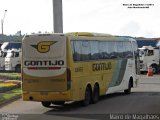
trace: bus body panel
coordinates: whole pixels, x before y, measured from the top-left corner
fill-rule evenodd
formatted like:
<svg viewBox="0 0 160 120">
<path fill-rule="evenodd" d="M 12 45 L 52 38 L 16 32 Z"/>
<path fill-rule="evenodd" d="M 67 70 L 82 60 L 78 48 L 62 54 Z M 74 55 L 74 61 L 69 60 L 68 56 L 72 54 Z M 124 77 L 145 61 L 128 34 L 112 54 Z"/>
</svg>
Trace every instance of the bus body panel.
<svg viewBox="0 0 160 120">
<path fill-rule="evenodd" d="M 113 73 L 111 84 L 110 82 L 110 86 L 107 92 L 105 93 L 108 94 L 113 93 L 124 90 L 128 88 L 128 84 L 129 80 L 133 78 L 133 87 L 136 87 L 136 84 L 137 82 L 135 78 L 134 80 L 135 76 L 135 72 L 133 71 L 134 69 L 134 61 L 132 60 L 122 60 L 121 62 L 117 62 L 116 69 L 115 68 L 115 73 L 114 75 Z M 121 71 L 119 67 L 118 69 L 117 66 L 121 66 L 120 64 L 122 64 L 122 66 Z M 120 74 L 115 74 L 117 73 L 118 73 Z M 114 83 L 114 87 L 113 85 Z"/>
<path fill-rule="evenodd" d="M 112 79 L 114 68 L 115 70 L 116 61 L 114 60 L 111 60 L 107 61 L 100 61 L 86 62 L 82 63 L 80 62 L 74 63 L 72 68 L 75 68 L 71 70 L 72 74 L 71 91 L 75 91 L 73 93 L 73 98 L 77 99 L 78 100 L 82 100 L 84 99 L 84 95 L 86 87 L 89 83 L 92 87 L 92 90 L 96 82 L 97 83 L 98 83 L 100 87 L 100 95 L 105 95 L 110 83 Z M 104 70 L 101 70 L 97 68 L 94 67 L 97 65 L 100 64 L 105 65 L 100 67 L 104 68 Z M 112 66 L 107 66 L 109 64 Z"/>
</svg>

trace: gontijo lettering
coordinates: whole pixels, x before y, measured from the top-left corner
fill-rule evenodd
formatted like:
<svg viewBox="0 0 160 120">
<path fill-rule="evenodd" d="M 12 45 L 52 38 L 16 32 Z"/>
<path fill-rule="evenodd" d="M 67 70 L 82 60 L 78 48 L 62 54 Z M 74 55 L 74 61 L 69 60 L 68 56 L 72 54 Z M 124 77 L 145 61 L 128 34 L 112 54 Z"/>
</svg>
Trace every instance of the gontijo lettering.
<svg viewBox="0 0 160 120">
<path fill-rule="evenodd" d="M 34 61 L 33 59 L 32 61 L 26 60 L 25 62 L 24 60 L 24 65 L 27 66 L 48 66 L 57 65 L 61 66 L 64 65 L 64 61 L 62 60 L 54 60 L 56 61 L 45 60 L 39 61 L 41 60 Z"/>
<path fill-rule="evenodd" d="M 107 62 L 109 63 L 96 63 L 92 64 L 92 70 L 95 71 L 109 70 L 112 68 L 111 62 Z"/>
</svg>

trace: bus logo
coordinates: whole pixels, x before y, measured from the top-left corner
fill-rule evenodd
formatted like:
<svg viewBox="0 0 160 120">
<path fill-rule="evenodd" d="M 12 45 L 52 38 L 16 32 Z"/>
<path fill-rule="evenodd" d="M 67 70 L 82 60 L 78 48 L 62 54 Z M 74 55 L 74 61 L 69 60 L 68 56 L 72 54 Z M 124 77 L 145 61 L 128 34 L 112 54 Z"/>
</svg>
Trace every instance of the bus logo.
<svg viewBox="0 0 160 120">
<path fill-rule="evenodd" d="M 56 43 L 58 41 L 44 41 L 40 42 L 36 45 L 30 45 L 34 48 L 38 50 L 37 51 L 41 53 L 45 53 L 49 52 L 50 48 L 50 46 Z"/>
</svg>

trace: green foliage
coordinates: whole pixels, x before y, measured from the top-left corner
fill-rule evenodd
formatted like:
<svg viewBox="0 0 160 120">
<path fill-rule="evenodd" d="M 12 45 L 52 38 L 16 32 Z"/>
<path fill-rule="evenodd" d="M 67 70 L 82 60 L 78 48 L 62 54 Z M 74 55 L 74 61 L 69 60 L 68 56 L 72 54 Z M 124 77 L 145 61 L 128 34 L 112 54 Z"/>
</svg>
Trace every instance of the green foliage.
<svg viewBox="0 0 160 120">
<path fill-rule="evenodd" d="M 4 81 L 5 80 L 0 80 L 0 83 L 3 83 Z"/>
<path fill-rule="evenodd" d="M 20 87 L 19 89 L 15 89 L 7 92 L 4 94 L 0 94 L 0 104 L 6 101 L 16 97 L 19 96 L 21 96 L 22 93 Z"/>
<path fill-rule="evenodd" d="M 7 81 L 2 82 L 4 83 L 0 83 L 0 93 L 4 93 L 11 90 L 18 88 L 22 87 L 21 86 L 21 82 L 16 80 L 11 81 L 13 80 L 9 80 Z"/>
<path fill-rule="evenodd" d="M 16 89 L 18 87 L 16 85 L 13 85 L 9 86 L 0 86 L 0 93 L 4 93 L 11 90 Z"/>
<path fill-rule="evenodd" d="M 3 80 L 20 80 L 21 78 L 21 74 L 19 73 L 0 73 L 0 79 Z"/>
<path fill-rule="evenodd" d="M 21 88 L 20 90 L 21 86 L 21 80 L 20 82 L 21 77 L 21 74 L 17 73 L 0 73 L 0 80 L 1 78 L 0 83 L 0 104 L 3 103 L 8 100 L 12 99 L 16 97 L 21 96 Z"/>
<path fill-rule="evenodd" d="M 21 74 L 17 73 L 0 73 L 0 80 L 1 78 L 0 83 L 0 93 L 3 93 L 8 91 L 11 90 L 18 88 L 22 87 L 21 86 L 21 80 L 20 82 L 21 77 Z"/>
</svg>

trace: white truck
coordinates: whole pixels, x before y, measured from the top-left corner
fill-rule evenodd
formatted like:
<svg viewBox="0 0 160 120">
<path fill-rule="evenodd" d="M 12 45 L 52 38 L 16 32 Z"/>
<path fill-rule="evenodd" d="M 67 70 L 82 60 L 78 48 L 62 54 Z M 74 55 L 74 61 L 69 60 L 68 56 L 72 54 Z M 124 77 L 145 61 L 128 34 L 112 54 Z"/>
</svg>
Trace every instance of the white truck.
<svg viewBox="0 0 160 120">
<path fill-rule="evenodd" d="M 20 63 L 21 59 L 21 43 L 19 42 L 4 42 L 1 47 L 1 51 L 5 53 L 3 56 L 4 56 L 3 59 L 0 60 L 4 62 L 1 62 L 4 64 L 3 67 L 4 70 L 7 71 L 11 71 L 20 72 L 21 70 L 21 61 Z"/>
<path fill-rule="evenodd" d="M 21 72 L 21 49 L 11 49 L 10 51 L 10 48 L 7 52 L 7 54 L 5 58 L 5 71 L 10 71 Z"/>
<path fill-rule="evenodd" d="M 140 69 L 141 73 L 146 72 L 147 72 L 149 67 L 151 66 L 154 74 L 158 72 L 159 72 L 160 68 L 159 69 L 160 63 L 160 51 L 159 47 L 145 46 L 141 47 L 143 48 L 139 48 L 140 64 Z"/>
</svg>

